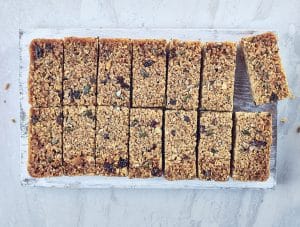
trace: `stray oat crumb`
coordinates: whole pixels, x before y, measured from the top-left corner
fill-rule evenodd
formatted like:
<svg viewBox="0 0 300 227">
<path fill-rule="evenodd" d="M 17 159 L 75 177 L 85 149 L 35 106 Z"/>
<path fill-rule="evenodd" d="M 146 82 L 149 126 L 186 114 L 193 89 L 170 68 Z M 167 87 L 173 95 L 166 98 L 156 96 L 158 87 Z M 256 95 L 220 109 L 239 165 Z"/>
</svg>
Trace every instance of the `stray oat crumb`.
<svg viewBox="0 0 300 227">
<path fill-rule="evenodd" d="M 14 123 L 16 123 L 16 120 L 13 118 L 10 120 Z"/>
<path fill-rule="evenodd" d="M 284 117 L 280 119 L 280 120 L 281 123 L 285 123 L 289 120 L 285 117 Z"/>
<path fill-rule="evenodd" d="M 10 87 L 10 83 L 7 83 L 5 86 L 5 90 L 8 90 Z"/>
</svg>

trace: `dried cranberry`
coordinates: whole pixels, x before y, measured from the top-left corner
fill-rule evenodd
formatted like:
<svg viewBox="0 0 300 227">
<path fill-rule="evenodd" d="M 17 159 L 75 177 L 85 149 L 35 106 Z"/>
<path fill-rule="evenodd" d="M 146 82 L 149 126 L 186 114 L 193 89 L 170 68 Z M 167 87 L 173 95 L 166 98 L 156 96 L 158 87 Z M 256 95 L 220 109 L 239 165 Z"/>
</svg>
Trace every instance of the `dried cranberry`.
<svg viewBox="0 0 300 227">
<path fill-rule="evenodd" d="M 118 162 L 118 166 L 119 168 L 123 168 L 128 166 L 128 159 L 124 159 L 120 157 L 119 161 Z"/>
<path fill-rule="evenodd" d="M 57 116 L 56 120 L 57 124 L 62 125 L 63 123 L 63 114 L 61 113 Z"/>
<path fill-rule="evenodd" d="M 185 115 L 184 117 L 184 121 L 189 123 L 190 122 L 190 118 L 189 117 Z"/>
<path fill-rule="evenodd" d="M 157 128 L 155 127 L 159 124 L 158 123 L 156 120 L 152 120 L 150 123 L 150 127 L 155 128 Z"/>
<path fill-rule="evenodd" d="M 161 170 L 157 167 L 153 167 L 151 170 L 151 175 L 154 176 L 161 176 Z"/>
<path fill-rule="evenodd" d="M 109 173 L 113 173 L 114 171 L 114 169 L 113 164 L 107 162 L 106 161 L 103 165 L 105 171 L 107 171 Z"/>
<path fill-rule="evenodd" d="M 33 115 L 32 117 L 31 115 L 31 122 L 32 124 L 36 124 L 39 120 L 39 117 L 37 115 Z"/>
<path fill-rule="evenodd" d="M 154 61 L 150 59 L 151 60 L 146 60 L 143 65 L 145 66 L 143 67 L 149 67 L 155 63 Z"/>
<path fill-rule="evenodd" d="M 37 59 L 38 59 L 42 57 L 43 57 L 43 52 L 44 52 L 42 48 L 38 45 L 36 45 L 34 49 L 35 53 L 36 60 Z"/>
</svg>

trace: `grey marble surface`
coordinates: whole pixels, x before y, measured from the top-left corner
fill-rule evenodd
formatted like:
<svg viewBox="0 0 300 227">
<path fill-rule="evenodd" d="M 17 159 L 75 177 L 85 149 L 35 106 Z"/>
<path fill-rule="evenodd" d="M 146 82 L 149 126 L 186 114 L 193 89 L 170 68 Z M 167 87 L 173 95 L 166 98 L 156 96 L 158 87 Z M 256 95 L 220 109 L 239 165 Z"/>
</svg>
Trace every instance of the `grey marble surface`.
<svg viewBox="0 0 300 227">
<path fill-rule="evenodd" d="M 230 0 L 225 1 L 211 0 L 204 1 L 190 0 L 181 1 L 177 0 L 169 1 L 162 0 L 146 1 L 134 0 L 118 1 L 114 0 L 104 1 L 87 0 L 63 1 L 8 1 L 0 0 L 0 7 L 0 139 L 0 226 L 300 226 L 300 134 L 296 132 L 300 122 L 300 11 L 300 2 L 295 0 L 289 1 L 256 0 L 252 1 Z M 18 73 L 19 58 L 18 53 L 18 28 L 47 28 L 50 27 L 72 28 L 83 27 L 182 27 L 266 29 L 279 31 L 280 39 L 280 47 L 290 86 L 296 99 L 279 102 L 279 119 L 286 117 L 287 123 L 278 123 L 279 136 L 278 141 L 278 184 L 274 190 L 118 190 L 76 190 L 45 188 L 30 188 L 22 187 L 19 182 L 19 132 Z M 9 90 L 4 89 L 6 82 L 11 84 Z M 16 123 L 11 122 L 14 118 Z"/>
</svg>

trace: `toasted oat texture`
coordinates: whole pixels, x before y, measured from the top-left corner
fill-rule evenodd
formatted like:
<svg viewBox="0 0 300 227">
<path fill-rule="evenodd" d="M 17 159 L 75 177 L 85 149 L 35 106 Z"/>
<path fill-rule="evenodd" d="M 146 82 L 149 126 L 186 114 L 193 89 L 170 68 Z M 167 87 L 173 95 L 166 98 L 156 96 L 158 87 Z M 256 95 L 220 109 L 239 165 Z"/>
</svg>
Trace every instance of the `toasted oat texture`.
<svg viewBox="0 0 300 227">
<path fill-rule="evenodd" d="M 199 98 L 200 75 L 201 63 L 201 43 L 197 41 L 186 41 L 172 40 L 169 44 L 169 59 L 168 66 L 167 99 L 167 109 L 174 109 L 195 110 L 198 108 Z"/>
<path fill-rule="evenodd" d="M 248 181 L 264 181 L 268 179 L 270 172 L 270 153 L 272 141 L 272 118 L 270 113 L 266 112 L 255 113 L 245 112 L 237 112 L 235 115 L 235 141 L 233 159 L 233 172 L 232 176 L 235 180 Z"/>
<path fill-rule="evenodd" d="M 143 40 L 133 40 L 133 98 L 132 102 L 134 107 L 161 107 L 165 105 L 165 95 L 166 73 L 166 40 L 156 40 L 147 39 Z"/>
<path fill-rule="evenodd" d="M 202 86 L 201 107 L 203 110 L 220 111 L 233 111 L 234 78 L 236 65 L 236 44 L 231 42 L 212 42 L 210 43 L 206 43 L 204 47 L 204 60 L 203 73 Z"/>
<path fill-rule="evenodd" d="M 62 125 L 63 119 L 62 112 L 61 108 L 54 107 L 52 108 L 30 108 L 29 135 L 28 173 L 33 177 L 42 177 L 59 176 L 63 174 L 62 159 Z"/>
<path fill-rule="evenodd" d="M 209 180 L 224 181 L 228 180 L 230 173 L 230 164 L 232 144 L 232 112 L 201 112 L 200 119 L 200 124 L 199 128 L 200 134 L 200 138 L 198 150 L 198 160 L 199 178 L 202 179 Z"/>
<path fill-rule="evenodd" d="M 139 178 L 145 178 L 158 176 L 162 176 L 162 110 L 156 109 L 130 109 L 130 132 L 129 155 L 129 177 L 132 178 L 136 177 Z"/>
<path fill-rule="evenodd" d="M 63 155 L 65 171 L 65 175 L 82 175 L 93 174 L 95 169 L 95 126 L 96 122 L 95 111 L 95 106 L 64 106 L 63 109 L 64 118 L 63 133 Z"/>
<path fill-rule="evenodd" d="M 34 107 L 57 107 L 61 105 L 62 94 L 63 60 L 63 41 L 58 39 L 34 39 L 30 44 L 29 50 L 30 54 L 30 63 L 29 72 L 28 87 L 29 103 Z"/>
<path fill-rule="evenodd" d="M 240 43 L 243 51 L 251 86 L 252 94 L 255 104 L 258 105 L 273 102 L 287 98 L 290 94 L 286 77 L 280 58 L 276 34 L 269 32 L 266 33 L 250 37 L 243 38 Z"/>
<path fill-rule="evenodd" d="M 196 141 L 197 119 L 197 111 L 167 110 L 165 113 L 165 177 L 170 180 L 191 179 L 196 177 Z"/>
<path fill-rule="evenodd" d="M 98 106 L 97 111 L 96 148 L 96 174 L 110 176 L 127 176 L 128 158 L 129 127 L 129 109 L 125 107 L 116 107 Z"/>
<path fill-rule="evenodd" d="M 98 83 L 98 94 L 97 96 L 98 104 L 106 106 L 112 105 L 117 106 L 125 106 L 129 107 L 130 103 L 130 79 L 131 69 L 132 47 L 131 41 L 128 39 L 99 39 L 99 60 Z"/>
<path fill-rule="evenodd" d="M 63 101 L 64 105 L 96 105 L 96 84 L 97 68 L 98 46 L 98 42 L 97 38 L 80 38 L 70 37 L 64 39 L 64 76 L 63 81 L 64 99 Z"/>
</svg>

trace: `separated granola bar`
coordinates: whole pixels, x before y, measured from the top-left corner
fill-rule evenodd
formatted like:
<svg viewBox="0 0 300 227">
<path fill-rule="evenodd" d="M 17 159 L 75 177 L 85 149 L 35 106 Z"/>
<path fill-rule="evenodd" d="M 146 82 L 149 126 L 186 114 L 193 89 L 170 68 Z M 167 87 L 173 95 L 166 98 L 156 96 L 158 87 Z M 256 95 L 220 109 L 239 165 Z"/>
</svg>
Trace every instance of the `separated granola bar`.
<svg viewBox="0 0 300 227">
<path fill-rule="evenodd" d="M 133 178 L 134 177 L 142 178 L 153 177 L 162 175 L 162 110 L 156 109 L 131 109 L 130 118 L 130 132 L 129 155 L 129 177 Z"/>
<path fill-rule="evenodd" d="M 127 176 L 128 158 L 129 127 L 129 109 L 125 107 L 116 107 L 98 106 L 97 111 L 97 118 L 96 141 L 96 174 L 111 176 Z"/>
<path fill-rule="evenodd" d="M 98 83 L 98 94 L 97 99 L 99 105 L 130 106 L 130 79 L 131 69 L 132 47 L 131 41 L 128 39 L 99 39 L 99 60 Z"/>
<path fill-rule="evenodd" d="M 135 107 L 161 107 L 165 105 L 165 96 L 166 74 L 166 40 L 156 40 L 146 39 L 144 40 L 134 40 L 133 43 L 133 86 L 133 90 L 132 105 Z"/>
<path fill-rule="evenodd" d="M 196 177 L 196 141 L 197 119 L 197 111 L 167 110 L 165 113 L 165 177 L 170 180 L 191 179 Z"/>
<path fill-rule="evenodd" d="M 34 39 L 30 44 L 30 63 L 29 74 L 28 87 L 29 103 L 34 107 L 57 107 L 61 105 L 62 93 L 63 61 L 63 41 L 58 39 Z"/>
<path fill-rule="evenodd" d="M 233 157 L 233 172 L 232 176 L 235 180 L 248 181 L 264 181 L 268 179 L 270 170 L 270 155 L 272 140 L 272 118 L 270 113 L 266 112 L 255 113 L 245 112 L 237 112 L 235 115 L 235 141 Z"/>
<path fill-rule="evenodd" d="M 204 64 L 203 69 L 202 88 L 201 105 L 201 109 L 205 110 L 218 111 L 233 111 L 234 78 L 236 65 L 236 44 L 229 42 L 212 42 L 210 43 L 206 43 L 204 47 Z"/>
<path fill-rule="evenodd" d="M 223 181 L 228 180 L 230 173 L 230 164 L 232 144 L 232 112 L 201 112 L 200 117 L 200 127 L 199 125 L 200 137 L 198 151 L 198 160 L 199 178 L 209 180 Z"/>
<path fill-rule="evenodd" d="M 198 108 L 199 98 L 200 74 L 201 64 L 201 43 L 197 41 L 186 41 L 172 40 L 169 44 L 169 52 L 167 92 L 167 109 L 174 109 L 195 110 Z"/>
<path fill-rule="evenodd" d="M 75 105 L 92 105 L 96 104 L 96 85 L 97 67 L 98 47 L 98 43 L 97 38 L 80 38 L 70 37 L 64 39 L 64 73 L 63 82 L 64 98 L 63 103 L 70 106 Z"/>
<path fill-rule="evenodd" d="M 28 173 L 33 177 L 42 177 L 59 176 L 63 174 L 62 159 L 62 124 L 63 122 L 62 109 L 55 107 L 51 108 L 30 108 L 29 135 Z"/>
<path fill-rule="evenodd" d="M 96 122 L 95 111 L 95 106 L 64 106 L 63 109 L 64 118 L 63 133 L 63 155 L 65 171 L 65 175 L 80 175 L 93 174 L 95 169 L 95 126 Z"/>
<path fill-rule="evenodd" d="M 271 32 L 266 33 L 250 37 L 243 38 L 241 41 L 241 45 L 244 55 L 251 86 L 252 94 L 254 101 L 257 105 L 273 102 L 283 99 L 289 96 L 290 94 L 287 81 L 280 57 L 279 52 L 276 35 Z"/>
</svg>

